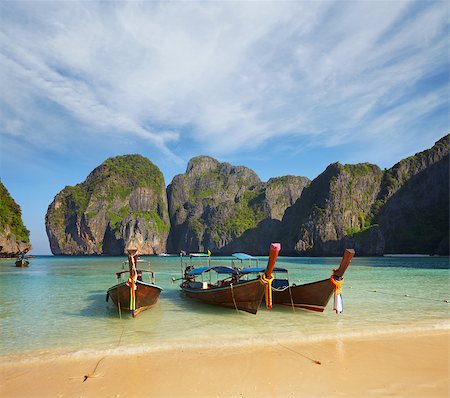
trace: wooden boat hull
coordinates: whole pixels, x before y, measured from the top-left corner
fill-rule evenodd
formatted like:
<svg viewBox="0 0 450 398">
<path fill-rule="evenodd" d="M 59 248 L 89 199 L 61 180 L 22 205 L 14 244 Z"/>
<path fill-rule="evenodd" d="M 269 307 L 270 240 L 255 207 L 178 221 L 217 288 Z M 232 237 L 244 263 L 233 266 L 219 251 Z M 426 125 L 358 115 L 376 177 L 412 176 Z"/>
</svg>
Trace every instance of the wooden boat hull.
<svg viewBox="0 0 450 398">
<path fill-rule="evenodd" d="M 162 290 L 163 289 L 153 284 L 143 282 L 138 280 L 136 283 L 137 287 L 136 292 L 136 307 L 134 312 L 134 316 L 151 307 L 156 303 Z M 130 311 L 130 287 L 123 282 L 108 289 L 106 299 L 108 302 L 109 296 L 117 308 L 119 305 L 122 310 Z"/>
<path fill-rule="evenodd" d="M 301 285 L 294 285 L 283 287 L 285 288 L 272 289 L 273 303 L 303 308 L 314 311 L 323 312 L 335 290 L 335 286 L 330 279 L 325 279 L 318 281 Z M 333 278 L 342 278 L 355 254 L 354 249 L 345 249 L 343 256 L 338 269 L 333 271 Z"/>
<path fill-rule="evenodd" d="M 298 307 L 319 312 L 323 312 L 334 292 L 334 286 L 329 279 L 319 281 L 301 285 L 292 285 L 282 289 L 272 290 L 273 303 L 278 304 Z"/>
<path fill-rule="evenodd" d="M 29 263 L 28 261 L 24 260 L 25 261 L 19 260 L 18 259 L 15 263 L 15 266 L 18 267 L 28 267 Z"/>
<path fill-rule="evenodd" d="M 212 287 L 205 289 L 194 287 L 188 283 L 182 284 L 181 287 L 182 291 L 189 297 L 209 304 L 238 309 L 249 313 L 256 314 L 261 303 L 264 293 L 264 283 L 259 279 L 239 282 L 238 283 L 221 287 Z M 200 282 L 195 282 L 196 286 L 200 285 Z"/>
</svg>

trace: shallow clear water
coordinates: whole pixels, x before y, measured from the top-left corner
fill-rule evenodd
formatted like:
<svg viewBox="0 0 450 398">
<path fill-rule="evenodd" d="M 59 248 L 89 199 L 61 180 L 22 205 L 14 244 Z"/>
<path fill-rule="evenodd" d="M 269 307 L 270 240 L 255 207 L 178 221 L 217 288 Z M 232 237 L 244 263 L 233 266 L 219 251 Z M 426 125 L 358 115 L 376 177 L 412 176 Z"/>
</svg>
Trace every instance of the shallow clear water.
<svg viewBox="0 0 450 398">
<path fill-rule="evenodd" d="M 101 351 L 118 352 L 206 346 L 215 347 L 272 342 L 318 340 L 343 336 L 360 336 L 390 332 L 414 330 L 450 329 L 450 305 L 444 301 L 450 299 L 450 275 L 448 258 L 428 257 L 414 257 L 354 258 L 345 276 L 344 291 L 344 313 L 337 315 L 332 310 L 332 299 L 324 313 L 318 313 L 278 306 L 271 311 L 261 308 L 257 315 L 201 304 L 181 295 L 177 282 L 173 285 L 170 278 L 180 276 L 180 263 L 178 257 L 147 257 L 156 276 L 156 283 L 164 289 L 156 306 L 133 319 L 124 313 L 121 320 L 114 305 L 105 301 L 106 290 L 115 283 L 115 272 L 121 269 L 122 257 L 66 257 L 38 256 L 32 260 L 29 268 L 15 268 L 13 260 L 0 260 L 0 354 L 5 359 L 12 355 L 30 359 L 36 355 L 87 354 Z M 327 278 L 340 261 L 339 258 L 279 258 L 276 265 L 288 267 L 291 283 L 304 283 Z M 213 258 L 214 264 L 230 264 L 230 258 Z M 259 265 L 265 265 L 266 259 L 262 258 Z"/>
</svg>

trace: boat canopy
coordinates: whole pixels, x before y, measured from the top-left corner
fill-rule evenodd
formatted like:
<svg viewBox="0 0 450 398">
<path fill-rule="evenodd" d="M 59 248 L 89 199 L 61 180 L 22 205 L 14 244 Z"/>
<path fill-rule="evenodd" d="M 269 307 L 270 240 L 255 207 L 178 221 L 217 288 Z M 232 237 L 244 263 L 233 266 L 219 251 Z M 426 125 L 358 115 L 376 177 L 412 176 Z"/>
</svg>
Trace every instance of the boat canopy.
<svg viewBox="0 0 450 398">
<path fill-rule="evenodd" d="M 231 274 L 231 275 L 240 273 L 235 269 L 230 267 L 222 266 L 215 266 L 211 267 L 202 267 L 196 268 L 187 273 L 187 276 L 193 276 L 200 275 L 206 272 L 213 270 L 219 274 Z"/>
<path fill-rule="evenodd" d="M 258 260 L 257 258 L 245 253 L 233 253 L 232 256 L 239 260 Z"/>
<path fill-rule="evenodd" d="M 266 268 L 264 267 L 253 267 L 251 268 L 247 268 L 240 270 L 239 271 L 240 274 L 244 274 L 259 273 L 264 272 Z M 276 272 L 288 272 L 287 269 L 279 267 L 275 267 L 273 271 Z"/>
</svg>

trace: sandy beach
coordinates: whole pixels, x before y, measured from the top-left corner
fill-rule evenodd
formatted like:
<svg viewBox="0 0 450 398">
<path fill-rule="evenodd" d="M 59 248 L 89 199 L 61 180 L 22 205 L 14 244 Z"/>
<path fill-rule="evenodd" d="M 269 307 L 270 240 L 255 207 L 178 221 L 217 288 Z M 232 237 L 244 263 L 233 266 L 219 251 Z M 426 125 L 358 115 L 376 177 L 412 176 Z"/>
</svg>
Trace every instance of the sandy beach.
<svg viewBox="0 0 450 398">
<path fill-rule="evenodd" d="M 10 362 L 1 364 L 1 383 L 0 396 L 5 397 L 251 397 L 371 397 L 449 397 L 449 359 L 450 331 L 428 333 L 387 335 L 361 339 L 349 338 L 303 344 L 287 344 L 275 343 L 266 347 L 249 347 L 212 349 L 150 352 L 144 354 L 119 356 L 115 355 L 81 358 L 74 357 L 48 361 Z"/>
</svg>

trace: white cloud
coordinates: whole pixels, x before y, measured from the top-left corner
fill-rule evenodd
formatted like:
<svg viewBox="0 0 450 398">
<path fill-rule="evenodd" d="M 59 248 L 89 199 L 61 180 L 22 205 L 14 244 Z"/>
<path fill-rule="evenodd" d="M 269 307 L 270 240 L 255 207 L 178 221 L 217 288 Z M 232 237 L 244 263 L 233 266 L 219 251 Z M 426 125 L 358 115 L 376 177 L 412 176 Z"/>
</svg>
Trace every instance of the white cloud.
<svg viewBox="0 0 450 398">
<path fill-rule="evenodd" d="M 158 146 L 169 155 L 176 156 L 170 148 L 177 140 L 194 143 L 215 156 L 230 153 L 244 147 L 254 147 L 279 136 L 304 137 L 333 146 L 355 138 L 351 131 L 358 128 L 362 139 L 390 130 L 400 133 L 447 100 L 444 90 L 426 85 L 426 112 L 410 112 L 423 104 L 421 96 L 412 89 L 417 83 L 446 66 L 448 49 L 446 28 L 448 14 L 445 2 L 425 4 L 407 2 L 368 2 L 354 3 L 305 2 L 211 3 L 56 3 L 11 4 L 1 20 L 0 41 L 3 79 L 9 81 L 2 100 L 16 111 L 17 118 L 0 114 L 8 134 L 19 133 L 32 116 L 49 110 L 38 106 L 33 111 L 33 99 L 46 99 L 64 108 L 74 119 L 103 134 L 127 134 Z M 49 139 L 64 141 L 64 135 Z M 23 115 L 24 106 L 31 113 Z"/>
</svg>

